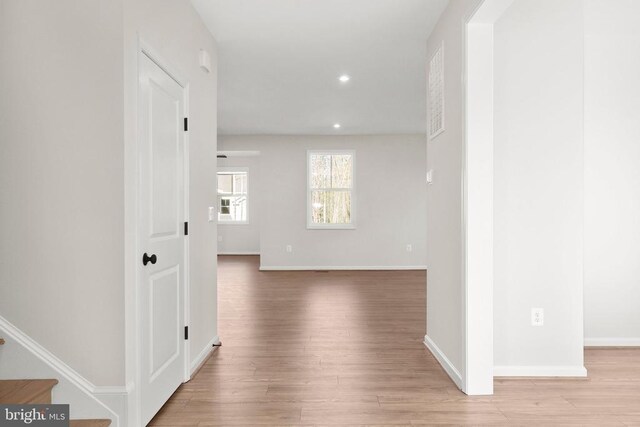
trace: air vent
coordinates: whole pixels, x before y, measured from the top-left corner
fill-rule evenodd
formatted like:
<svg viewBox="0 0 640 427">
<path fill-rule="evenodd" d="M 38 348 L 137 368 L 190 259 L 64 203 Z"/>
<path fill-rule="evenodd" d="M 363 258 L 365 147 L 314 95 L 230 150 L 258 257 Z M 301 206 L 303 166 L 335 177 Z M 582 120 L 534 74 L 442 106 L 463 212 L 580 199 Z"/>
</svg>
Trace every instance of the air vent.
<svg viewBox="0 0 640 427">
<path fill-rule="evenodd" d="M 428 88 L 428 99 L 429 113 L 428 128 L 429 138 L 432 139 L 444 131 L 444 56 L 443 52 L 444 48 L 444 41 L 429 61 Z"/>
</svg>

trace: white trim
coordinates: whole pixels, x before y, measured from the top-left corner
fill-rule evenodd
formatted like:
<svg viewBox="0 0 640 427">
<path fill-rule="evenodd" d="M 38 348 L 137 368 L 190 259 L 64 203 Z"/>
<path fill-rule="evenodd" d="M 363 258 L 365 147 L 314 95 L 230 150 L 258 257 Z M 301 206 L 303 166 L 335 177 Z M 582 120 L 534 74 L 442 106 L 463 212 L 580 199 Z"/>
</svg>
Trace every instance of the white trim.
<svg viewBox="0 0 640 427">
<path fill-rule="evenodd" d="M 139 37 L 138 43 L 139 47 L 138 53 L 141 53 L 145 55 L 160 68 L 179 85 L 184 88 L 188 85 L 188 81 L 185 77 L 183 73 L 179 71 L 171 65 L 169 61 L 166 61 L 162 55 L 155 49 L 148 44 L 143 38 Z"/>
<path fill-rule="evenodd" d="M 352 223 L 350 224 L 328 224 L 324 225 L 316 224 L 311 224 L 307 225 L 307 230 L 355 230 L 356 226 Z M 354 213 L 353 206 L 353 190 L 349 190 L 352 192 L 352 207 L 351 212 Z M 353 214 L 352 217 L 353 220 Z"/>
<path fill-rule="evenodd" d="M 352 149 L 346 150 L 336 149 L 338 150 L 323 150 L 307 149 L 307 156 L 306 185 L 307 198 L 306 215 L 307 230 L 352 230 L 356 228 L 357 195 L 356 194 L 356 151 Z M 328 191 L 334 190 L 349 191 L 351 198 L 350 223 L 346 224 L 318 224 L 312 223 L 311 218 L 312 211 L 311 206 L 311 196 L 312 190 L 310 186 L 310 176 L 311 172 L 310 163 L 310 159 L 312 154 L 341 155 L 351 155 L 352 159 L 352 180 L 350 188 L 322 188 L 313 190 Z"/>
<path fill-rule="evenodd" d="M 37 358 L 86 395 L 110 413 L 112 417 L 112 422 L 114 427 L 119 427 L 120 423 L 120 419 L 119 414 L 99 399 L 95 394 L 104 395 L 106 394 L 127 396 L 130 391 L 127 386 L 96 386 L 68 365 L 31 338 L 2 316 L 0 316 L 0 328 L 6 336 L 10 338 L 30 352 Z"/>
<path fill-rule="evenodd" d="M 228 157 L 226 158 L 235 157 L 253 157 L 258 156 L 260 155 L 260 151 L 245 150 L 240 151 L 220 150 L 221 151 L 217 151 L 217 155 L 224 155 Z M 218 160 L 226 160 L 223 158 L 218 158 Z"/>
<path fill-rule="evenodd" d="M 495 24 L 497 20 L 501 17 L 514 1 L 515 0 L 485 0 L 476 10 L 472 15 L 473 17 L 473 23 L 480 24 Z"/>
<path fill-rule="evenodd" d="M 635 338 L 619 337 L 609 337 L 605 338 L 584 338 L 584 345 L 588 347 L 592 346 L 593 347 L 640 347 L 640 337 Z"/>
<path fill-rule="evenodd" d="M 424 340 L 424 344 L 437 360 L 445 371 L 456 385 L 460 389 L 462 389 L 463 382 L 462 381 L 462 377 L 460 373 L 446 356 L 429 336 L 425 334 Z"/>
<path fill-rule="evenodd" d="M 461 106 L 462 110 L 461 130 L 462 134 L 462 179 L 461 198 L 462 202 L 461 231 L 462 264 L 461 273 L 463 298 L 462 323 L 463 386 L 462 391 L 470 395 L 485 395 L 493 393 L 492 365 L 493 361 L 493 272 L 484 268 L 488 259 L 492 259 L 493 243 L 491 239 L 493 224 L 489 226 L 482 221 L 493 221 L 493 206 L 489 207 L 476 203 L 479 196 L 478 190 L 493 180 L 493 164 L 488 171 L 482 169 L 490 165 L 482 164 L 485 159 L 478 156 L 478 151 L 472 153 L 471 186 L 469 182 L 470 176 L 469 139 L 478 141 L 478 131 L 470 136 L 469 124 L 470 116 L 468 97 L 470 76 L 468 43 L 469 39 L 469 27 L 479 16 L 488 26 L 497 21 L 514 0 L 483 0 L 467 15 L 463 17 L 461 36 L 463 43 L 461 62 L 462 74 Z M 485 132 L 479 135 L 482 151 L 492 146 L 493 132 L 493 124 L 484 117 Z M 486 255 L 481 261 L 477 259 L 479 254 Z M 487 44 L 486 36 L 482 43 Z M 471 217 L 469 211 L 471 205 Z"/>
<path fill-rule="evenodd" d="M 494 377 L 577 377 L 581 378 L 587 376 L 587 371 L 585 367 L 581 366 L 494 366 Z"/>
<path fill-rule="evenodd" d="M 105 395 L 123 395 L 121 396 L 128 395 L 135 387 L 135 383 L 131 382 L 124 386 L 94 386 L 93 392 L 96 394 Z"/>
<path fill-rule="evenodd" d="M 184 251 L 183 266 L 184 271 L 183 304 L 183 324 L 186 326 L 190 325 L 191 314 L 190 297 L 191 294 L 190 289 L 190 237 L 188 233 L 183 236 L 183 247 Z M 190 132 L 186 131 L 182 133 L 184 138 L 183 157 L 183 213 L 184 217 L 183 221 L 190 223 Z M 183 86 L 183 101 L 184 117 L 190 120 L 190 82 L 187 81 Z M 184 340 L 183 346 L 184 356 L 184 374 L 183 379 L 186 383 L 190 378 L 190 375 L 188 362 L 191 356 L 191 349 L 188 341 Z"/>
<path fill-rule="evenodd" d="M 463 153 L 463 223 L 461 228 L 463 232 L 463 277 L 464 307 L 463 314 L 464 345 L 463 391 L 469 395 L 493 395 L 493 367 L 494 363 L 493 346 L 486 343 L 493 343 L 493 316 L 485 313 L 493 313 L 493 286 L 494 280 L 493 263 L 494 211 L 493 200 L 494 176 L 493 153 L 493 25 L 475 24 L 475 12 L 464 26 L 464 47 L 463 70 L 465 77 L 463 84 L 463 124 L 464 128 Z M 493 0 L 487 0 L 479 10 Z"/>
<path fill-rule="evenodd" d="M 211 353 L 217 349 L 214 345 L 220 344 L 220 340 L 218 336 L 216 336 L 211 340 L 207 344 L 194 360 L 190 364 L 190 378 L 194 373 L 206 359 Z"/>
<path fill-rule="evenodd" d="M 124 83 L 124 124 L 125 128 L 124 137 L 124 244 L 124 297 L 125 323 L 124 327 L 125 343 L 125 378 L 134 384 L 138 384 L 138 352 L 139 344 L 138 327 L 139 317 L 137 311 L 139 262 L 138 227 L 138 134 L 140 53 L 142 49 L 140 37 L 138 33 L 131 39 L 132 47 L 125 46 L 124 57 L 125 68 Z M 139 390 L 135 387 L 127 398 L 126 405 L 127 411 L 125 423 L 131 426 L 140 424 L 139 413 Z"/>
<path fill-rule="evenodd" d="M 323 270 L 346 271 L 384 271 L 407 270 L 428 270 L 424 264 L 419 266 L 260 266 L 259 271 L 312 271 Z"/>
<path fill-rule="evenodd" d="M 232 174 L 235 172 L 244 173 L 248 173 L 249 171 L 249 167 L 243 166 L 223 166 L 217 168 L 217 174 L 219 173 L 228 174 Z"/>
<path fill-rule="evenodd" d="M 247 252 L 220 252 L 216 255 L 229 256 L 253 256 L 260 255 L 260 253 L 258 252 L 253 252 L 249 251 Z"/>
</svg>

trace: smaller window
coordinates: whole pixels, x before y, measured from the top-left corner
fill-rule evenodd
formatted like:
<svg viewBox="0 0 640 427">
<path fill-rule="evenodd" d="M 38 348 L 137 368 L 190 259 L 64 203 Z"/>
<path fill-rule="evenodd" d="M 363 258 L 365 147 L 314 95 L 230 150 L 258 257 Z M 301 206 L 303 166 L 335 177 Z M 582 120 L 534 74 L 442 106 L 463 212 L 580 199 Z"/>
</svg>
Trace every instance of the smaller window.
<svg viewBox="0 0 640 427">
<path fill-rule="evenodd" d="M 224 169 L 219 171 L 217 175 L 218 211 L 218 221 L 222 224 L 238 224 L 247 223 L 248 219 L 248 170 L 241 168 L 236 168 L 232 169 Z"/>
<path fill-rule="evenodd" d="M 354 172 L 355 166 L 355 152 L 351 150 L 321 151 L 308 150 L 307 228 L 334 229 L 355 228 L 354 212 L 355 198 L 355 176 Z"/>
</svg>

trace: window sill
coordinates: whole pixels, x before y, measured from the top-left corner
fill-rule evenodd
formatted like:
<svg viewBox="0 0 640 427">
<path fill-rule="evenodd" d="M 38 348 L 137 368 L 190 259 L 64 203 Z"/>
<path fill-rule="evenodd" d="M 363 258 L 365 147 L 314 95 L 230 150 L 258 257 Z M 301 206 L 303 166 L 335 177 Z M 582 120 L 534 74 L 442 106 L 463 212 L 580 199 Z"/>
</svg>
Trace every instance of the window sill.
<svg viewBox="0 0 640 427">
<path fill-rule="evenodd" d="M 307 228 L 309 230 L 355 230 L 356 228 L 357 227 L 353 224 L 337 225 L 309 225 L 308 223 Z"/>
</svg>

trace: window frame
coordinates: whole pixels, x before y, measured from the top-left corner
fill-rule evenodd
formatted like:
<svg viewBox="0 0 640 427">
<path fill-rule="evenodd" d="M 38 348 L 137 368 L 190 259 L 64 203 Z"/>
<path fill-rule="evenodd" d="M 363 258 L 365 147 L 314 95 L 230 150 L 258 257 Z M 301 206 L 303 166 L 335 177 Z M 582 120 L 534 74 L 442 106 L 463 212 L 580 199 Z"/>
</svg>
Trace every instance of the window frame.
<svg viewBox="0 0 640 427">
<path fill-rule="evenodd" d="M 217 221 L 218 225 L 248 225 L 250 219 L 249 215 L 250 211 L 249 205 L 250 201 L 250 175 L 248 167 L 219 167 L 216 172 L 216 185 L 217 207 Z M 220 220 L 221 199 L 226 196 L 218 193 L 218 185 L 217 181 L 219 174 L 227 174 L 231 175 L 235 173 L 245 173 L 247 177 L 246 180 L 246 193 L 233 193 L 226 195 L 232 197 L 235 195 L 244 194 L 247 200 L 246 207 L 246 219 L 242 221 L 228 220 Z"/>
<path fill-rule="evenodd" d="M 309 149 L 307 152 L 307 170 L 306 174 L 307 178 L 306 188 L 307 196 L 306 198 L 307 202 L 306 214 L 307 220 L 307 229 L 314 230 L 351 230 L 356 229 L 356 151 L 352 149 L 344 150 L 325 150 Z M 351 199 L 350 216 L 351 222 L 343 224 L 321 224 L 313 223 L 312 218 L 312 208 L 311 204 L 312 198 L 312 191 L 317 190 L 311 188 L 311 155 L 351 155 L 352 161 L 352 180 L 350 189 L 342 188 L 336 188 L 332 190 L 340 191 L 350 191 L 350 201 Z M 322 190 L 330 190 L 332 189 L 319 189 Z"/>
</svg>

